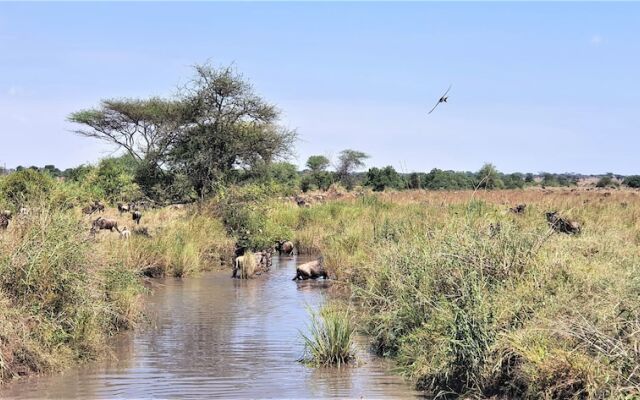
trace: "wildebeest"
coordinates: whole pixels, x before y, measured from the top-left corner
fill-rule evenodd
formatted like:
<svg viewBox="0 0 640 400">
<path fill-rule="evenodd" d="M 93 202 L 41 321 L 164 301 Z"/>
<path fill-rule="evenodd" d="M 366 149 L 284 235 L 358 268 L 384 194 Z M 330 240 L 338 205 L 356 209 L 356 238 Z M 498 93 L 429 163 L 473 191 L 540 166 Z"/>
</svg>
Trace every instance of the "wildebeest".
<svg viewBox="0 0 640 400">
<path fill-rule="evenodd" d="M 130 207 L 128 204 L 124 204 L 120 202 L 118 202 L 117 205 L 118 210 L 120 213 L 121 214 L 125 212 L 129 212 L 130 211 Z"/>
<path fill-rule="evenodd" d="M 94 200 L 94 205 L 95 211 L 102 212 L 105 210 L 105 205 L 101 202 L 97 200 L 95 202 Z"/>
<path fill-rule="evenodd" d="M 577 222 L 568 220 L 559 216 L 557 211 L 552 211 L 545 214 L 547 220 L 551 227 L 556 231 L 568 234 L 579 234 L 581 231 L 581 225 Z"/>
<path fill-rule="evenodd" d="M 142 213 L 139 211 L 131 211 L 132 219 L 138 226 L 142 217 Z"/>
<path fill-rule="evenodd" d="M 324 260 L 321 256 L 319 259 L 299 265 L 296 269 L 296 276 L 291 280 L 299 280 L 316 279 L 320 277 L 327 280 L 328 275 L 324 267 Z"/>
<path fill-rule="evenodd" d="M 271 265 L 271 254 L 265 250 L 261 252 L 255 253 L 247 252 L 242 255 L 235 258 L 232 278 L 248 279 L 260 273 L 268 270 Z"/>
<path fill-rule="evenodd" d="M 297 205 L 301 207 L 307 207 L 308 205 L 306 199 L 300 196 L 296 196 L 295 199 Z"/>
<path fill-rule="evenodd" d="M 110 230 L 112 233 L 114 228 L 119 234 L 121 232 L 118 227 L 118 224 L 116 220 L 108 219 L 102 217 L 98 217 L 92 224 L 91 233 L 95 234 L 100 230 Z"/>
<path fill-rule="evenodd" d="M 256 257 L 251 253 L 244 253 L 246 254 L 236 257 L 233 270 L 232 277 L 233 278 L 247 279 L 251 277 L 255 274 L 256 266 Z"/>
<path fill-rule="evenodd" d="M 12 218 L 12 214 L 10 210 L 4 210 L 0 212 L 0 229 L 5 230 L 8 228 L 9 222 Z"/>
<path fill-rule="evenodd" d="M 519 204 L 514 207 L 509 208 L 510 211 L 516 214 L 522 214 L 524 213 L 526 208 L 526 204 Z"/>
<path fill-rule="evenodd" d="M 292 242 L 290 241 L 282 240 L 278 240 L 275 247 L 279 254 L 280 255 L 284 254 L 288 256 L 292 255 L 294 251 L 294 246 Z"/>
<path fill-rule="evenodd" d="M 123 239 L 129 239 L 131 234 L 127 227 L 124 227 L 120 233 L 120 237 Z"/>
</svg>

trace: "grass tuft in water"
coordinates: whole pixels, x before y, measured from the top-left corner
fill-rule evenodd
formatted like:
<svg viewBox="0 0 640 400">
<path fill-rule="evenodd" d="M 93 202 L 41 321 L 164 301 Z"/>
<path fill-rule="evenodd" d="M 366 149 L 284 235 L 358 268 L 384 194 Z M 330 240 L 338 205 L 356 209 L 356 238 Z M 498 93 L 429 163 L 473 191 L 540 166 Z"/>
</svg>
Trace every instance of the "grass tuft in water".
<svg viewBox="0 0 640 400">
<path fill-rule="evenodd" d="M 309 334 L 300 333 L 304 341 L 305 349 L 303 358 L 300 361 L 313 366 L 340 366 L 355 361 L 355 354 L 353 340 L 355 329 L 351 321 L 348 311 L 329 306 L 324 306 L 319 312 L 309 309 L 308 311 L 311 317 L 309 327 Z"/>
</svg>

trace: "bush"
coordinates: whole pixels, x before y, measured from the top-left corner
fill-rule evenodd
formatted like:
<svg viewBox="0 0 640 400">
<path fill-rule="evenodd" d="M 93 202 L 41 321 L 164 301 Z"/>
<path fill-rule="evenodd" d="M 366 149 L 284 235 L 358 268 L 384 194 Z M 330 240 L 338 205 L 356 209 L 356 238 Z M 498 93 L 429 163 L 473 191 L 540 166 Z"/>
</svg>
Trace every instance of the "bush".
<svg viewBox="0 0 640 400">
<path fill-rule="evenodd" d="M 12 207 L 16 210 L 22 206 L 45 196 L 53 189 L 55 181 L 49 174 L 39 172 L 32 169 L 26 169 L 13 173 L 9 175 L 2 180 L 2 187 L 0 187 L 0 191 L 5 199 L 10 203 Z"/>
<path fill-rule="evenodd" d="M 632 188 L 640 188 L 640 175 L 631 175 L 633 176 L 628 176 L 624 178 L 623 183 L 625 185 Z"/>
<path fill-rule="evenodd" d="M 387 166 L 387 167 L 380 169 L 374 167 L 369 169 L 364 184 L 366 186 L 371 186 L 374 191 L 383 191 L 387 188 L 398 189 L 405 189 L 405 182 L 392 166 Z"/>
</svg>

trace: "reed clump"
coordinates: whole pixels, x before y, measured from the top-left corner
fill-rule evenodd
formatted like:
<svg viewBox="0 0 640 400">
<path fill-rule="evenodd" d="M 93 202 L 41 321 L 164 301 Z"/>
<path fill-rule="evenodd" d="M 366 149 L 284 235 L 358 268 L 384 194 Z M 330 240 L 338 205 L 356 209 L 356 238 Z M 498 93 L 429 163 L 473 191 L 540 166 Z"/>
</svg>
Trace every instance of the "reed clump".
<svg viewBox="0 0 640 400">
<path fill-rule="evenodd" d="M 355 359 L 354 342 L 355 329 L 348 311 L 334 306 L 325 306 L 318 311 L 309 309 L 310 321 L 307 334 L 301 333 L 305 349 L 301 361 L 314 366 L 340 366 L 352 363 Z"/>
</svg>

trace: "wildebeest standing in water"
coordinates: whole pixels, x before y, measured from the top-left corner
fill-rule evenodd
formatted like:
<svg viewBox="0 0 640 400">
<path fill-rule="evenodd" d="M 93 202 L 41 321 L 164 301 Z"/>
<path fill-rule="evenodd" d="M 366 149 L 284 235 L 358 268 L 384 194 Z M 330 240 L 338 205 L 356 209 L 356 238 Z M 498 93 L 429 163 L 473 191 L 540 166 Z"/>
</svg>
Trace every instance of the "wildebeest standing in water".
<svg viewBox="0 0 640 400">
<path fill-rule="evenodd" d="M 296 276 L 291 280 L 299 280 L 316 279 L 320 277 L 327 280 L 328 275 L 324 267 L 324 260 L 322 256 L 319 259 L 299 265 L 296 269 Z"/>
<path fill-rule="evenodd" d="M 246 252 L 242 255 L 235 258 L 232 278 L 248 279 L 253 277 L 255 275 L 269 270 L 271 266 L 271 253 L 267 251 L 261 251 L 263 252 L 254 253 Z"/>
<path fill-rule="evenodd" d="M 138 226 L 142 217 L 142 213 L 139 211 L 133 211 L 131 212 L 132 216 L 132 219 Z"/>
<path fill-rule="evenodd" d="M 550 226 L 556 231 L 568 234 L 579 234 L 581 231 L 581 225 L 577 222 L 568 220 L 559 216 L 557 211 L 553 211 L 551 212 L 547 212 L 545 215 Z"/>
<path fill-rule="evenodd" d="M 276 243 L 276 249 L 280 255 L 284 254 L 288 256 L 292 255 L 294 251 L 294 246 L 292 242 L 290 241 L 282 240 L 278 240 Z"/>
<path fill-rule="evenodd" d="M 100 230 L 110 230 L 112 233 L 114 228 L 118 233 L 122 233 L 121 232 L 118 227 L 118 224 L 116 220 L 108 219 L 102 217 L 98 217 L 92 224 L 91 233 L 96 234 Z"/>
</svg>

